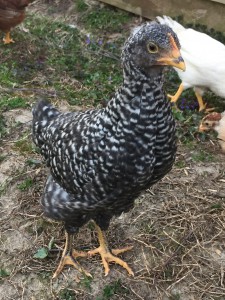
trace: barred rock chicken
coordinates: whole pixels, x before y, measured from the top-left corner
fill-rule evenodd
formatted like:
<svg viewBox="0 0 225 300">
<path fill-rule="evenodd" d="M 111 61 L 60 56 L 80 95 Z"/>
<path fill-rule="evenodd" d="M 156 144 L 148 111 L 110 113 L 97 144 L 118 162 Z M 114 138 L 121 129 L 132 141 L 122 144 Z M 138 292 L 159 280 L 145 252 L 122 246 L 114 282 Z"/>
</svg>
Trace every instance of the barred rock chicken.
<svg viewBox="0 0 225 300">
<path fill-rule="evenodd" d="M 122 54 L 123 76 L 123 83 L 105 108 L 81 112 L 61 113 L 50 104 L 44 101 L 39 102 L 33 109 L 33 136 L 35 144 L 39 147 L 51 172 L 46 184 L 42 200 L 42 204 L 47 217 L 65 222 L 66 243 L 59 266 L 53 277 L 58 276 L 66 264 L 72 265 L 80 271 L 90 274 L 79 265 L 76 258 L 87 254 L 72 249 L 72 240 L 79 228 L 90 220 L 94 221 L 100 245 L 97 249 L 89 251 L 87 255 L 101 254 L 106 276 L 109 271 L 109 262 L 117 263 L 126 269 L 130 275 L 134 275 L 128 264 L 116 256 L 130 248 L 110 250 L 104 233 L 109 226 L 111 218 L 129 210 L 133 207 L 135 198 L 143 191 L 155 183 L 171 170 L 175 157 L 176 148 L 175 125 L 170 106 L 163 89 L 163 71 L 164 65 L 171 65 L 185 70 L 185 66 L 179 52 L 180 44 L 174 32 L 167 26 L 151 22 L 138 27 L 131 35 L 125 44 Z"/>
<path fill-rule="evenodd" d="M 182 82 L 174 96 L 168 95 L 171 99 L 172 102 L 176 102 L 184 90 L 193 87 L 199 104 L 199 111 L 206 109 L 206 103 L 204 103 L 202 97 L 205 91 L 209 89 L 218 96 L 225 98 L 225 45 L 205 34 L 189 28 L 187 29 L 180 24 L 169 17 L 165 16 L 163 17 L 156 17 L 159 23 L 168 25 L 177 35 L 181 45 L 181 54 L 185 62 L 186 68 L 186 72 L 180 72 L 180 70 L 176 70 Z"/>
<path fill-rule="evenodd" d="M 25 9 L 31 1 L 32 0 L 0 0 L 0 30 L 4 32 L 6 34 L 4 39 L 3 40 L 5 44 L 13 43 L 14 41 L 10 37 L 10 32 L 11 28 L 15 27 L 23 21 L 25 17 Z"/>
<path fill-rule="evenodd" d="M 218 133 L 218 137 L 217 138 L 223 152 L 225 152 L 225 112 L 221 113 L 215 112 L 213 112 L 204 117 L 201 122 L 199 127 L 199 131 L 202 132 L 213 130 L 217 132 Z"/>
</svg>

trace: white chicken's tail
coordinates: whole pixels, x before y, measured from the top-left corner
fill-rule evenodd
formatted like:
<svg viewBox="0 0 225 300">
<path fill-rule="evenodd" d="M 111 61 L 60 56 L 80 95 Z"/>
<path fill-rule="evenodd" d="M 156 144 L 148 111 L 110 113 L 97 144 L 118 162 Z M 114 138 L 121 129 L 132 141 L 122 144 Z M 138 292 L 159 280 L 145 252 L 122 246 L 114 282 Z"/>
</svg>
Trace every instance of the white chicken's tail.
<svg viewBox="0 0 225 300">
<path fill-rule="evenodd" d="M 169 26 L 173 31 L 177 34 L 182 31 L 185 30 L 185 27 L 184 27 L 176 21 L 171 18 L 168 16 L 162 16 L 164 17 L 157 16 L 156 18 L 157 20 L 160 24 Z"/>
</svg>

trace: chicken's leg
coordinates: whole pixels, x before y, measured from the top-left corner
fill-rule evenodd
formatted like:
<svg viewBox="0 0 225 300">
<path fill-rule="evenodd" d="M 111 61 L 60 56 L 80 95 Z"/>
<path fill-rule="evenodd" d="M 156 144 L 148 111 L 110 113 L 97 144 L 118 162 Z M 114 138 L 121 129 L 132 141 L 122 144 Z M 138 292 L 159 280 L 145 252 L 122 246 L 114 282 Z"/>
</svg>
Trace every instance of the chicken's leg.
<svg viewBox="0 0 225 300">
<path fill-rule="evenodd" d="M 197 100 L 199 104 L 199 111 L 201 111 L 205 109 L 206 107 L 206 103 L 203 102 L 202 96 L 195 88 L 195 94 L 197 98 Z"/>
<path fill-rule="evenodd" d="M 65 265 L 71 265 L 77 269 L 79 271 L 84 273 L 88 276 L 92 277 L 90 273 L 83 269 L 76 260 L 77 257 L 86 257 L 87 255 L 87 253 L 80 251 L 82 252 L 72 249 L 73 235 L 66 232 L 66 241 L 64 249 L 62 255 L 62 257 L 58 266 L 58 267 L 53 276 L 53 278 L 55 278 L 60 274 L 63 269 Z"/>
<path fill-rule="evenodd" d="M 14 43 L 14 41 L 15 40 L 11 39 L 10 35 L 10 31 L 8 31 L 7 33 L 6 31 L 5 37 L 3 39 L 4 44 Z"/>
<path fill-rule="evenodd" d="M 126 262 L 125 262 L 121 259 L 115 256 L 114 256 L 129 250 L 133 248 L 133 246 L 128 247 L 121 249 L 116 249 L 112 250 L 112 253 L 110 252 L 106 238 L 104 233 L 96 223 L 94 223 L 97 231 L 99 243 L 101 245 L 97 248 L 88 252 L 89 255 L 92 256 L 96 254 L 100 254 L 101 256 L 105 271 L 105 276 L 107 276 L 109 272 L 109 262 L 113 262 L 120 265 L 124 268 L 126 269 L 129 274 L 130 275 L 134 276 L 133 272 Z"/>
<path fill-rule="evenodd" d="M 169 94 L 167 95 L 170 99 L 171 97 L 171 102 L 175 102 L 173 103 L 177 102 L 177 101 L 184 90 L 184 87 L 182 83 L 181 83 L 177 91 L 173 96 Z"/>
</svg>

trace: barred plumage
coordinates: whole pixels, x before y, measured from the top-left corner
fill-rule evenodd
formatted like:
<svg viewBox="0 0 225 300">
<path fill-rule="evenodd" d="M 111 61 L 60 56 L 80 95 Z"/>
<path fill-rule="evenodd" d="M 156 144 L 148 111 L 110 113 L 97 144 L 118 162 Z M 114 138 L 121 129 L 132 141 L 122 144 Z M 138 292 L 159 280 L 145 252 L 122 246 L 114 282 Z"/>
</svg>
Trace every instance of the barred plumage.
<svg viewBox="0 0 225 300">
<path fill-rule="evenodd" d="M 171 64 L 183 68 L 182 60 L 179 56 L 179 50 L 180 46 L 176 36 L 169 27 L 152 22 L 144 25 L 135 30 L 124 46 L 122 57 L 124 72 L 123 84 L 105 108 L 72 113 L 61 113 L 51 105 L 44 101 L 39 102 L 33 110 L 33 135 L 35 144 L 40 148 L 51 173 L 49 177 L 43 194 L 42 203 L 45 213 L 51 218 L 64 221 L 67 232 L 71 233 L 91 219 L 95 221 L 100 228 L 104 230 L 108 228 L 110 220 L 113 216 L 129 210 L 133 205 L 135 198 L 143 191 L 159 180 L 170 171 L 174 161 L 176 149 L 175 124 L 171 111 L 170 105 L 166 98 L 163 88 L 163 64 Z M 156 47 L 156 52 L 148 50 L 148 44 L 150 40 Z M 175 57 L 170 56 L 172 52 L 176 53 Z"/>
</svg>

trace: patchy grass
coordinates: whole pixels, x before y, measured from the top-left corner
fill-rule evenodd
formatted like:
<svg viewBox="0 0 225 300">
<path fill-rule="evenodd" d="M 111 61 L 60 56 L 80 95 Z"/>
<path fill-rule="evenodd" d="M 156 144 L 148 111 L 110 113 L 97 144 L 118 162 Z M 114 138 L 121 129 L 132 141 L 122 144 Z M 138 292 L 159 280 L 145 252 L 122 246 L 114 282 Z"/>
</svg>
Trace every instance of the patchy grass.
<svg viewBox="0 0 225 300">
<path fill-rule="evenodd" d="M 190 110 L 186 110 L 182 111 L 178 109 L 175 107 L 173 107 L 173 114 L 177 122 L 177 135 L 180 141 L 185 144 L 191 144 L 196 141 L 197 138 L 199 138 L 203 137 L 203 135 L 199 133 L 198 128 L 201 120 L 203 116 L 202 114 L 195 111 Z"/>
<path fill-rule="evenodd" d="M 16 84 L 17 80 L 15 75 L 16 75 L 14 71 L 15 71 L 14 67 L 14 63 L 13 61 L 9 63 L 7 61 L 3 61 L 2 63 L 1 61 L 0 69 L 1 85 L 7 87 L 14 87 Z M 9 49 L 7 49 L 3 52 L 7 52 L 5 54 L 9 56 L 10 54 Z M 2 103 L 2 100 L 1 101 Z"/>
<path fill-rule="evenodd" d="M 220 211 L 223 209 L 222 204 L 223 203 L 215 203 L 217 204 L 213 204 L 212 203 L 211 208 L 213 211 L 219 210 Z"/>
<path fill-rule="evenodd" d="M 80 18 L 80 21 L 84 27 L 88 30 L 99 33 L 99 32 L 106 33 L 120 32 L 128 21 L 130 21 L 131 15 L 131 14 L 113 7 L 107 6 L 105 6 L 101 7 L 97 6 L 90 10 L 87 10 L 86 13 L 82 14 Z M 81 6 L 83 8 L 80 1 L 77 5 L 80 9 Z"/>
<path fill-rule="evenodd" d="M 103 289 L 102 295 L 97 297 L 96 300 L 108 300 L 113 298 L 113 296 L 117 295 L 117 297 L 122 297 L 124 295 L 129 294 L 129 290 L 122 285 L 121 279 L 118 279 L 110 284 L 106 285 Z"/>
<path fill-rule="evenodd" d="M 93 278 L 89 277 L 84 275 L 84 276 L 80 281 L 79 285 L 87 290 L 91 292 L 91 285 Z"/>
<path fill-rule="evenodd" d="M 82 13 L 80 12 L 85 12 L 88 8 L 89 7 L 85 2 L 84 0 L 77 0 L 76 3 L 76 8 L 77 12 Z"/>
<path fill-rule="evenodd" d="M 59 294 L 59 299 L 62 300 L 75 300 L 77 299 L 76 296 L 75 292 L 72 290 L 65 288 L 66 289 L 62 289 Z"/>
<path fill-rule="evenodd" d="M 18 151 L 22 154 L 30 154 L 34 152 L 34 148 L 35 149 L 33 144 L 28 135 L 26 134 L 25 136 L 20 139 L 16 141 L 15 141 L 14 145 L 14 149 Z"/>
<path fill-rule="evenodd" d="M 119 38 L 112 41 L 108 39 L 109 34 L 99 34 L 99 30 L 88 35 L 81 33 L 79 29 L 70 26 L 62 22 L 39 16 L 32 16 L 26 18 L 26 26 L 30 26 L 29 41 L 25 40 L 24 44 L 19 45 L 20 51 L 16 51 L 15 55 L 13 59 L 9 59 L 0 66 L 0 75 L 2 75 L 2 85 L 6 90 L 5 94 L 0 103 L 0 108 L 9 109 L 17 107 L 25 107 L 30 104 L 29 94 L 35 92 L 43 92 L 46 96 L 59 95 L 62 99 L 66 98 L 69 104 L 76 105 L 92 106 L 108 99 L 115 88 L 121 81 L 122 74 L 118 58 L 120 53 L 120 49 L 124 39 Z M 106 9 L 107 15 L 105 16 L 108 26 L 112 26 L 110 20 L 114 20 L 118 23 L 117 13 L 111 15 L 109 20 L 110 9 Z M 24 99 L 10 95 L 18 90 L 22 91 Z M 16 50 L 16 46 L 12 45 L 12 51 Z M 130 18 L 128 14 L 124 14 L 127 16 L 124 21 Z M 9 57 L 8 49 L 2 51 L 7 51 Z"/>
<path fill-rule="evenodd" d="M 5 96 L 0 99 L 0 110 L 9 110 L 19 108 L 27 108 L 29 106 L 26 100 L 27 99 L 25 99 L 21 97 L 15 96 L 11 98 L 9 98 Z"/>
<path fill-rule="evenodd" d="M 26 179 L 21 183 L 18 185 L 18 189 L 22 191 L 26 191 L 32 187 L 33 185 L 33 180 L 32 178 L 28 178 Z"/>
<path fill-rule="evenodd" d="M 185 161 L 177 161 L 176 163 L 175 161 L 175 166 L 178 168 L 183 169 L 184 168 L 186 164 Z"/>
<path fill-rule="evenodd" d="M 202 150 L 197 150 L 199 151 L 195 151 L 192 155 L 192 159 L 197 162 L 206 162 L 215 161 L 214 156 L 212 154 L 208 153 L 207 152 Z"/>
</svg>

